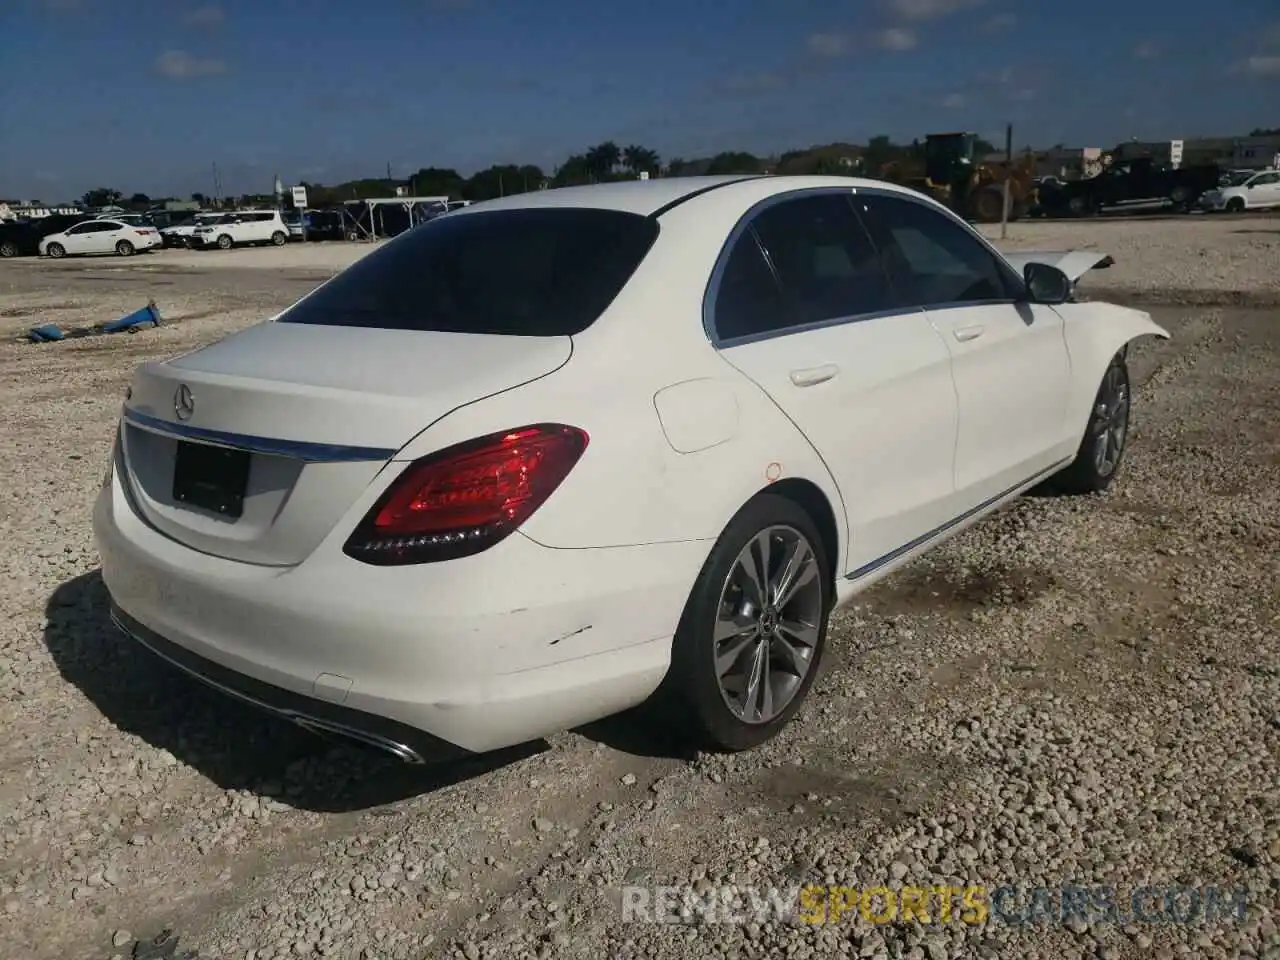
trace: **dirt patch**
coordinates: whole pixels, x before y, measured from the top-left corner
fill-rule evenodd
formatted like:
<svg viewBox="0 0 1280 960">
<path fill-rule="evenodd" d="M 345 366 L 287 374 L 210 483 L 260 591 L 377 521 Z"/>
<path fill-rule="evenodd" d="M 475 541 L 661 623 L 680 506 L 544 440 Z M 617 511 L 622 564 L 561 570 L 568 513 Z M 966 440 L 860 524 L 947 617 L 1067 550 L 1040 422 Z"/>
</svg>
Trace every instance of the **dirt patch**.
<svg viewBox="0 0 1280 960">
<path fill-rule="evenodd" d="M 1052 571 L 1020 567 L 995 567 L 986 569 L 958 570 L 950 567 L 934 568 L 921 564 L 895 574 L 868 592 L 866 597 L 877 611 L 886 615 L 944 613 L 955 618 L 965 618 L 976 609 L 1027 605 L 1046 592 L 1061 585 L 1061 577 Z"/>
</svg>

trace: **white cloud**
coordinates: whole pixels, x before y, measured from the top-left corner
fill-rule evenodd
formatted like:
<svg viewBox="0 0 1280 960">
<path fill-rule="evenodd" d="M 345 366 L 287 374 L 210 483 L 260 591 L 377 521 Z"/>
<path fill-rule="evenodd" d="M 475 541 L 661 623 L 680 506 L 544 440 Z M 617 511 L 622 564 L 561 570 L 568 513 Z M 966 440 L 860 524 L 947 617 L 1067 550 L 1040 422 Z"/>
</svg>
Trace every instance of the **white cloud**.
<svg viewBox="0 0 1280 960">
<path fill-rule="evenodd" d="M 983 5 L 987 0 L 887 0 L 887 6 L 892 13 L 902 19 L 912 21 L 923 21 L 936 19 L 947 16 L 960 10 Z"/>
<path fill-rule="evenodd" d="M 942 106 L 951 109 L 957 109 L 965 106 L 967 101 L 965 95 L 957 92 L 953 92 L 944 97 L 942 101 Z"/>
<path fill-rule="evenodd" d="M 819 57 L 841 57 L 849 51 L 851 44 L 851 39 L 847 34 L 831 32 L 822 32 L 812 34 L 808 37 L 807 44 L 809 51 Z"/>
<path fill-rule="evenodd" d="M 1134 47 L 1133 52 L 1133 56 L 1138 59 L 1149 60 L 1158 58 L 1162 53 L 1162 49 L 1158 43 L 1152 40 L 1143 40 Z"/>
<path fill-rule="evenodd" d="M 181 80 L 220 74 L 226 71 L 226 62 L 216 59 L 201 59 L 181 50 L 171 50 L 161 53 L 155 60 L 154 69 L 162 76 L 172 79 Z"/>
<path fill-rule="evenodd" d="M 882 30 L 877 33 L 875 39 L 876 44 L 883 49 L 896 52 L 908 51 L 916 47 L 919 41 L 913 30 L 900 27 L 895 27 Z"/>
<path fill-rule="evenodd" d="M 1236 70 L 1253 76 L 1263 77 L 1280 76 L 1280 55 L 1257 55 L 1249 57 L 1237 64 Z"/>
<path fill-rule="evenodd" d="M 224 11 L 218 6 L 210 4 L 196 9 L 190 12 L 185 19 L 186 23 L 195 26 L 202 26 L 209 27 L 221 25 L 225 19 Z"/>
<path fill-rule="evenodd" d="M 1003 12 L 992 16 L 983 23 L 983 30 L 987 32 L 995 32 L 1009 29 L 1016 25 L 1017 20 L 1016 15 L 1010 12 Z"/>
</svg>

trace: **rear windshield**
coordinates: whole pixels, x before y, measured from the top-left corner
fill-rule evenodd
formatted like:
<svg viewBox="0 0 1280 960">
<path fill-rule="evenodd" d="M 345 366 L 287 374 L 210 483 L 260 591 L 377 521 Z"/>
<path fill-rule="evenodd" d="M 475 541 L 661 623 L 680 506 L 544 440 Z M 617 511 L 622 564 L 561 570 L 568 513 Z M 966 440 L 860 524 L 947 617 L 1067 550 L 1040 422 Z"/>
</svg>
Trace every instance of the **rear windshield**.
<svg viewBox="0 0 1280 960">
<path fill-rule="evenodd" d="M 517 336 L 561 336 L 581 333 L 603 313 L 650 250 L 659 230 L 656 221 L 637 214 L 608 210 L 571 208 L 525 209 L 455 214 L 430 220 L 363 258 L 282 315 L 278 322 Z"/>
</svg>

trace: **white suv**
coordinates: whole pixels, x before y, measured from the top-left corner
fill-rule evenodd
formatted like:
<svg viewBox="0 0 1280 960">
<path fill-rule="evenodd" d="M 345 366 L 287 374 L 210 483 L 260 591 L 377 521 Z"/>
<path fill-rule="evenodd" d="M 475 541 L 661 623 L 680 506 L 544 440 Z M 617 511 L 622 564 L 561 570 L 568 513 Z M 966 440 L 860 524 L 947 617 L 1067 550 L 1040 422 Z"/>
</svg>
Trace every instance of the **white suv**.
<svg viewBox="0 0 1280 960">
<path fill-rule="evenodd" d="M 191 237 L 192 245 L 198 247 L 215 246 L 222 249 L 229 249 L 236 245 L 271 243 L 280 247 L 288 241 L 289 229 L 279 212 L 273 211 L 241 211 L 227 214 L 212 222 L 197 226 Z"/>
</svg>

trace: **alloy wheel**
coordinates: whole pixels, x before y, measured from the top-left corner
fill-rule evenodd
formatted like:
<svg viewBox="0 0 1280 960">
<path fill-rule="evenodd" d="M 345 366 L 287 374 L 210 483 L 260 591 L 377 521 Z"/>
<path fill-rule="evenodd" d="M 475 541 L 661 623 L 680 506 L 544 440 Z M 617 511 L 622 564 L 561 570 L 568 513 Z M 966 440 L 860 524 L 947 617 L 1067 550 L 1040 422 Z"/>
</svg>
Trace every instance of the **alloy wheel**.
<svg viewBox="0 0 1280 960">
<path fill-rule="evenodd" d="M 765 724 L 781 714 L 796 695 L 812 665 L 825 611 L 821 569 L 813 547 L 803 533 L 788 525 L 774 525 L 759 532 L 740 551 L 722 588 L 713 634 L 715 674 L 723 700 L 737 719 L 749 724 Z"/>
<path fill-rule="evenodd" d="M 1127 377 L 1119 366 L 1113 365 L 1108 370 L 1100 389 L 1095 409 L 1093 458 L 1095 467 L 1100 476 L 1108 476 L 1116 469 L 1123 451 L 1128 429 L 1130 404 Z"/>
</svg>

